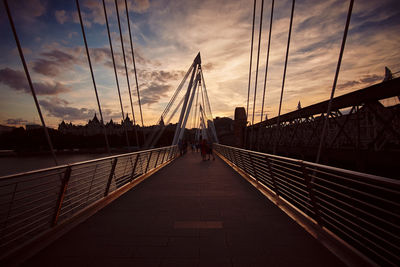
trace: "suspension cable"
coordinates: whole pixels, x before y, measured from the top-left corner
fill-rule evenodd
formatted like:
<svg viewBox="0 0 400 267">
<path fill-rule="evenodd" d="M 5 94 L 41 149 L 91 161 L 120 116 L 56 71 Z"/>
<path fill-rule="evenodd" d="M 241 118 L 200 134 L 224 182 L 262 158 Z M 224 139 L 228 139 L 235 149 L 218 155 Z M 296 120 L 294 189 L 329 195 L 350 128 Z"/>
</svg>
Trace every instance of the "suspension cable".
<svg viewBox="0 0 400 267">
<path fill-rule="evenodd" d="M 81 28 L 82 33 L 86 51 L 89 67 L 91 74 L 94 89 L 98 107 L 101 121 L 101 126 L 102 126 L 105 139 L 106 147 L 108 154 L 111 154 L 109 143 L 107 135 L 107 131 L 105 126 L 101 107 L 99 98 L 93 70 L 90 57 L 86 36 L 85 32 L 82 18 L 80 9 L 79 0 L 76 0 L 76 1 Z"/>
<path fill-rule="evenodd" d="M 13 33 L 16 43 L 18 50 L 28 82 L 37 110 L 39 115 L 46 138 L 48 144 L 54 161 L 56 166 L 58 163 L 48 131 L 41 111 L 39 103 L 37 99 L 36 94 L 29 72 L 25 59 L 21 45 L 19 40 L 11 13 L 8 5 L 8 1 L 4 0 L 4 4 L 6 8 L 7 13 L 9 20 Z"/>
<path fill-rule="evenodd" d="M 112 43 L 109 26 L 107 12 L 106 10 L 105 1 L 103 0 L 103 6 L 105 17 L 107 30 L 109 42 L 111 53 L 114 70 L 115 77 L 116 81 L 117 89 L 119 97 L 120 106 L 121 110 L 123 127 L 125 132 L 126 140 L 128 148 L 130 147 L 129 140 L 125 119 L 122 101 L 118 79 L 115 61 L 113 48 Z"/>
<path fill-rule="evenodd" d="M 141 119 L 142 127 L 144 127 L 143 117 L 142 112 L 141 101 L 140 97 L 138 81 L 137 77 L 137 73 L 135 59 L 133 48 L 133 45 L 131 31 L 130 25 L 129 14 L 127 3 L 127 1 L 125 0 L 126 17 L 127 17 L 128 28 L 130 40 L 131 51 L 133 64 L 135 77 L 136 85 L 138 100 L 139 107 Z"/>
<path fill-rule="evenodd" d="M 204 91 L 205 97 L 206 102 L 210 117 L 213 118 L 212 113 L 211 107 L 206 86 L 203 74 L 202 69 L 200 69 L 201 81 L 202 87 L 204 87 Z"/>
<path fill-rule="evenodd" d="M 121 45 L 123 56 L 124 65 L 126 74 L 126 77 L 129 95 L 130 102 L 133 120 L 135 137 L 137 146 L 140 146 L 139 143 L 137 131 L 136 127 L 136 123 L 133 105 L 132 99 L 132 95 L 131 91 L 130 86 L 128 71 L 126 61 L 125 51 L 123 41 L 123 37 L 121 27 L 119 12 L 117 0 L 115 0 L 116 11 L 118 23 L 119 30 L 120 36 Z"/>
<path fill-rule="evenodd" d="M 149 145 L 149 147 L 154 147 L 158 141 L 161 136 L 164 132 L 166 128 L 167 127 L 162 127 L 159 132 L 155 138 L 154 137 L 156 133 L 156 130 L 153 131 L 153 132 L 150 139 L 151 141 L 151 143 Z M 179 102 L 177 106 L 175 108 L 170 116 L 165 122 L 164 124 L 167 125 L 169 124 L 171 120 L 174 116 L 183 103 L 184 97 L 179 101 Z M 155 129 L 158 127 L 156 125 Z"/>
<path fill-rule="evenodd" d="M 260 122 L 264 121 L 263 120 L 264 105 L 265 97 L 266 85 L 268 73 L 269 59 L 270 50 L 271 38 L 272 29 L 273 19 L 274 1 L 275 0 L 272 0 L 271 12 L 270 19 L 268 43 L 267 49 L 266 64 L 265 70 L 264 85 L 263 89 L 262 106 L 260 118 Z"/>
<path fill-rule="evenodd" d="M 277 135 L 275 141 L 275 143 L 273 149 L 273 154 L 276 154 L 277 143 L 279 138 L 280 130 L 280 118 L 282 103 L 284 89 L 286 74 L 288 58 L 289 52 L 291 35 L 293 20 L 295 4 L 295 0 L 292 0 L 292 5 L 290 22 L 289 29 L 288 37 L 286 54 L 285 61 L 283 77 L 282 86 L 281 90 L 279 107 L 278 111 L 277 126 Z"/>
<path fill-rule="evenodd" d="M 161 116 L 163 119 L 167 115 L 171 107 L 175 101 L 176 98 L 183 87 L 188 77 L 191 72 L 194 65 L 195 64 L 192 64 L 186 73 L 183 79 L 175 91 L 172 97 L 166 107 Z"/>
<path fill-rule="evenodd" d="M 254 94 L 253 108 L 252 115 L 252 122 L 250 140 L 250 149 L 252 149 L 253 134 L 254 128 L 254 121 L 256 102 L 257 89 L 258 77 L 259 61 L 260 49 L 262 34 L 262 28 L 263 12 L 264 0 L 262 0 L 261 4 L 260 19 L 259 33 L 258 42 L 257 56 L 256 69 L 255 83 Z"/>
<path fill-rule="evenodd" d="M 338 78 L 340 70 L 341 64 L 342 59 L 345 46 L 349 27 L 352 13 L 353 3 L 354 5 L 354 0 L 350 0 L 346 23 L 343 35 L 343 37 L 340 51 L 336 70 L 332 88 L 330 99 L 328 105 L 327 111 L 321 135 L 320 143 L 318 149 L 316 160 L 316 163 L 319 163 L 320 158 L 323 145 L 325 137 L 326 130 L 332 106 L 332 102 L 334 95 Z"/>
<path fill-rule="evenodd" d="M 194 128 L 197 128 L 197 124 L 198 108 L 199 108 L 198 105 L 199 91 L 201 90 L 197 90 L 196 95 L 195 109 L 194 110 L 195 112 L 193 120 L 193 124 Z"/>
<path fill-rule="evenodd" d="M 246 148 L 247 140 L 247 124 L 249 116 L 248 117 L 249 102 L 250 92 L 251 78 L 252 60 L 253 50 L 254 34 L 255 18 L 256 4 L 256 0 L 254 0 L 253 14 L 252 25 L 252 36 L 251 41 L 250 60 L 249 72 L 248 89 L 247 99 L 246 118 L 246 124 L 244 140 L 244 145 Z"/>
</svg>

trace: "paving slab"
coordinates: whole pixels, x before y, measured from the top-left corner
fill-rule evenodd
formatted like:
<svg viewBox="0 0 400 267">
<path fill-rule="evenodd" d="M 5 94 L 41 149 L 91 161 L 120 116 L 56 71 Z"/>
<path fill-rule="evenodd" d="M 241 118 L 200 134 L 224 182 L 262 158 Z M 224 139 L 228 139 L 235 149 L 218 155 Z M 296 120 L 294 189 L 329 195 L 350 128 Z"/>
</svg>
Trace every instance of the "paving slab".
<svg viewBox="0 0 400 267">
<path fill-rule="evenodd" d="M 23 266 L 343 266 L 344 264 L 295 222 L 219 158 L 214 161 L 202 161 L 198 153 L 188 152 L 107 206 L 51 244 L 26 262 Z"/>
</svg>

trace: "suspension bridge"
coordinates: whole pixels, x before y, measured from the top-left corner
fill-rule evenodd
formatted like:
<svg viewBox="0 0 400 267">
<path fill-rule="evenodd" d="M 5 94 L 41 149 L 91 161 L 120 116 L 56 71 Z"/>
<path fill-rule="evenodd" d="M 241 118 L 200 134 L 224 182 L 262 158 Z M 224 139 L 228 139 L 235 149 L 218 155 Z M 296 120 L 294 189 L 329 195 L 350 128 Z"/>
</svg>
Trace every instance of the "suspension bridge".
<svg viewBox="0 0 400 267">
<path fill-rule="evenodd" d="M 194 59 L 152 130 L 141 145 L 135 128 L 134 140 L 141 150 L 67 165 L 59 165 L 37 98 L 7 0 L 3 0 L 19 54 L 55 165 L 54 167 L 0 177 L 0 261 L 3 266 L 70 266 L 115 265 L 160 266 L 353 266 L 400 265 L 400 184 L 397 174 L 400 138 L 399 127 L 399 106 L 384 107 L 380 100 L 400 96 L 400 80 L 388 72 L 383 82 L 339 97 L 334 97 L 354 1 L 350 2 L 331 94 L 328 100 L 281 115 L 295 3 L 292 1 L 282 87 L 277 118 L 265 118 L 264 105 L 274 6 L 272 0 L 267 58 L 260 123 L 255 121 L 255 114 L 262 20 L 260 26 L 253 105 L 249 109 L 250 98 L 256 6 L 254 1 L 247 107 L 236 108 L 234 130 L 236 144 L 221 144 L 214 122 L 204 77 L 200 52 Z M 208 140 L 212 145 L 217 160 L 201 161 L 197 151 L 188 152 L 182 156 L 179 152 L 189 122 L 196 128 L 194 143 Z M 103 132 L 105 149 L 110 153 L 110 145 L 94 75 L 79 4 L 76 0 L 77 11 Z M 103 0 L 103 8 L 124 129 L 124 137 L 127 147 L 131 147 L 118 80 L 106 6 Z M 117 1 L 115 1 L 126 78 L 129 90 L 131 113 L 136 123 Z M 179 114 L 170 146 L 157 147 L 157 143 L 172 119 Z M 133 46 L 129 21 L 128 6 L 125 0 L 125 13 L 127 18 L 141 124 L 143 120 Z M 351 170 L 330 165 L 346 157 L 355 159 L 357 165 Z M 387 174 L 391 178 L 369 174 L 371 170 Z M 264 4 L 262 0 L 261 19 Z"/>
</svg>

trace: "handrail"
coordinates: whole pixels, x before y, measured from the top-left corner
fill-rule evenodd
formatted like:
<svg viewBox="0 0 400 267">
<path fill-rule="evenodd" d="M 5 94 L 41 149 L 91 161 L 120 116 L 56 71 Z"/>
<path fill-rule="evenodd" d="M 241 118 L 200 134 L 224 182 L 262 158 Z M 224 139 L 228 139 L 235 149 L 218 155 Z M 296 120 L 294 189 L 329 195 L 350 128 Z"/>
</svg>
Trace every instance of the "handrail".
<svg viewBox="0 0 400 267">
<path fill-rule="evenodd" d="M 381 182 L 389 184 L 398 187 L 400 187 L 400 180 L 370 174 L 344 169 L 339 168 L 331 166 L 315 163 L 302 160 L 290 158 L 282 156 L 271 154 L 254 151 L 244 149 L 240 148 L 232 147 L 220 144 L 218 144 L 219 146 L 229 148 L 233 148 L 237 151 L 242 151 L 247 153 L 250 152 L 255 155 L 266 156 L 277 159 L 282 159 L 286 161 L 298 163 L 299 164 L 304 163 L 304 164 L 318 168 L 321 168 L 333 171 L 336 171 L 356 176 L 361 176 L 366 179 L 373 181 Z"/>
<path fill-rule="evenodd" d="M 149 152 L 160 149 L 158 148 L 152 148 L 154 149 L 150 149 L 133 152 L 109 156 L 106 157 L 89 160 L 73 163 L 55 166 L 53 167 L 46 168 L 35 170 L 24 172 L 8 175 L 2 176 L 1 175 L 0 180 L 4 179 L 8 179 L 22 176 L 31 174 L 40 173 L 40 172 L 53 170 L 65 168 L 69 166 L 77 166 L 89 163 L 105 160 L 109 159 L 113 159 L 117 157 L 121 157 L 128 156 L 140 153 L 144 153 Z M 175 146 L 168 146 L 166 147 L 162 147 L 165 148 L 171 148 Z"/>
<path fill-rule="evenodd" d="M 95 205 L 114 192 L 118 194 L 127 188 L 140 177 L 175 159 L 179 155 L 177 146 L 164 147 L 117 155 L 65 165 L 0 177 L 0 260 L 12 252 L 31 242 L 57 225 L 70 219 L 82 212 L 91 205 Z"/>
<path fill-rule="evenodd" d="M 327 230 L 370 260 L 380 265 L 397 265 L 400 261 L 400 181 L 393 179 L 347 170 L 315 163 L 223 145 L 215 144 L 214 149 L 225 159 L 248 176 L 264 186 L 278 199 L 282 199 L 289 203 L 312 222 L 317 223 L 321 229 Z M 257 164 L 242 164 L 241 158 L 248 158 L 249 162 L 257 162 Z"/>
</svg>

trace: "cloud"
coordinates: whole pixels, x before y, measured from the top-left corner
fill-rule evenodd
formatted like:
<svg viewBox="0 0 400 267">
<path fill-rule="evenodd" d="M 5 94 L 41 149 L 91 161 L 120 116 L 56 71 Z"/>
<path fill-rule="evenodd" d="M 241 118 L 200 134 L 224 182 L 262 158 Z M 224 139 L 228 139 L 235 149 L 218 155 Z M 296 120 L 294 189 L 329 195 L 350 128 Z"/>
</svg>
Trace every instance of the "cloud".
<svg viewBox="0 0 400 267">
<path fill-rule="evenodd" d="M 369 83 L 367 84 L 374 83 L 380 81 L 384 80 L 383 79 L 383 77 L 375 74 L 371 75 L 364 75 L 360 80 L 361 83 Z"/>
<path fill-rule="evenodd" d="M 165 83 L 170 82 L 181 79 L 184 77 L 185 73 L 184 71 L 180 71 L 172 70 L 168 71 L 160 70 L 153 70 L 143 69 L 139 71 L 139 76 L 141 80 L 145 80 L 150 82 L 153 81 L 161 83 Z"/>
<path fill-rule="evenodd" d="M 358 80 L 347 81 L 338 85 L 337 88 L 339 90 L 352 88 L 356 86 L 359 88 L 360 87 L 366 87 L 372 84 L 383 80 L 383 76 L 375 75 L 377 74 L 373 74 L 371 75 L 364 75 Z"/>
<path fill-rule="evenodd" d="M 24 55 L 28 55 L 32 54 L 32 50 L 30 48 L 26 47 L 22 48 L 22 50 Z M 12 51 L 13 54 L 17 56 L 19 56 L 19 52 L 17 48 L 14 48 Z"/>
<path fill-rule="evenodd" d="M 141 88 L 146 88 L 141 90 L 141 103 L 150 105 L 158 102 L 161 98 L 161 97 L 166 96 L 167 92 L 171 89 L 171 85 L 154 82 L 152 82 L 148 85 L 146 84 L 141 86 Z"/>
<path fill-rule="evenodd" d="M 24 119 L 21 118 L 11 119 L 12 118 L 8 119 L 5 121 L 7 125 L 23 125 L 27 123 L 28 121 Z"/>
<path fill-rule="evenodd" d="M 95 113 L 95 109 L 82 108 L 78 108 L 67 106 L 64 101 L 60 101 L 55 103 L 51 99 L 48 99 L 44 100 L 40 100 L 39 102 L 40 104 L 48 113 L 51 116 L 59 118 L 61 120 L 85 120 L 89 119 L 93 117 Z"/>
<path fill-rule="evenodd" d="M 10 7 L 18 21 L 22 20 L 26 23 L 30 23 L 34 22 L 37 18 L 45 14 L 46 10 L 46 6 L 43 0 L 32 0 L 28 1 L 22 0 L 17 0 L 15 1 L 9 1 Z"/>
<path fill-rule="evenodd" d="M 135 12 L 139 13 L 143 13 L 147 11 L 149 9 L 150 5 L 150 4 L 149 0 L 134 0 L 132 5 L 130 0 L 128 7 L 130 11 L 131 9 Z"/>
<path fill-rule="evenodd" d="M 78 47 L 77 48 L 68 50 L 66 49 L 62 51 L 59 49 L 54 49 L 49 52 L 45 52 L 40 54 L 41 58 L 37 59 L 33 62 L 33 70 L 38 73 L 42 74 L 46 76 L 54 77 L 61 73 L 65 70 L 72 68 L 76 64 L 82 64 L 83 60 L 80 56 L 82 52 L 82 48 Z"/>
<path fill-rule="evenodd" d="M 21 71 L 17 71 L 9 68 L 0 69 L 0 82 L 17 91 L 22 91 L 26 93 L 31 93 L 30 89 L 27 82 L 25 74 Z M 55 95 L 67 92 L 71 90 L 63 84 L 58 82 L 33 82 L 33 86 L 37 95 Z"/>
<path fill-rule="evenodd" d="M 63 24 L 68 20 L 69 20 L 69 16 L 65 10 L 56 10 L 54 16 L 55 14 L 55 17 L 58 23 Z"/>
<path fill-rule="evenodd" d="M 72 32 L 68 33 L 68 38 L 71 39 L 75 36 L 78 36 L 78 33 L 76 32 Z"/>
</svg>

